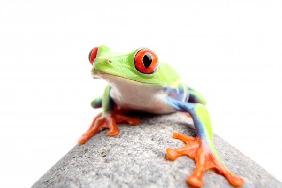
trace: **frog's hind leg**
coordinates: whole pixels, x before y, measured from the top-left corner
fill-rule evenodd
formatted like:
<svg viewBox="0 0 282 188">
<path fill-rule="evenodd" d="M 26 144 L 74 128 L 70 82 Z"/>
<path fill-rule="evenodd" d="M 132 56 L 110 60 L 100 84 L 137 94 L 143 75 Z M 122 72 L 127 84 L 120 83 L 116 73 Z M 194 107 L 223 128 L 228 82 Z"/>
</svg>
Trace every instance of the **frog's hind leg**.
<svg viewBox="0 0 282 188">
<path fill-rule="evenodd" d="M 211 169 L 224 176 L 230 184 L 236 187 L 241 187 L 244 183 L 243 179 L 240 177 L 235 175 L 227 169 L 220 158 L 215 147 L 213 143 L 213 135 L 210 121 L 209 117 L 208 112 L 203 104 L 195 103 L 197 104 L 189 103 L 185 103 L 172 99 L 168 99 L 169 104 L 177 110 L 179 111 L 188 112 L 191 116 L 193 120 L 197 133 L 197 137 L 192 137 L 188 136 L 178 133 L 174 133 L 173 137 L 182 141 L 186 144 L 184 147 L 177 149 L 170 149 L 170 148 L 166 150 L 166 158 L 169 160 L 174 160 L 181 156 L 186 156 L 194 160 L 195 160 L 195 169 L 192 175 L 187 178 L 187 183 L 194 187 L 203 187 L 203 176 L 206 171 Z"/>
</svg>

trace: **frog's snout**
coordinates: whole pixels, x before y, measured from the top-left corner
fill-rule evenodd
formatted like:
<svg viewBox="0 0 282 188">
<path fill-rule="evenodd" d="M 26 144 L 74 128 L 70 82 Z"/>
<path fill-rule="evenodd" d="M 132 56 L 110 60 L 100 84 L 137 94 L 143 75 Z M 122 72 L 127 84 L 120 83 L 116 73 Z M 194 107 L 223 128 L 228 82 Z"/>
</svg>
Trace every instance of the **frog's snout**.
<svg viewBox="0 0 282 188">
<path fill-rule="evenodd" d="M 106 58 L 96 58 L 95 63 L 96 64 L 111 64 L 112 62 L 110 59 Z"/>
<path fill-rule="evenodd" d="M 112 60 L 108 58 L 97 57 L 93 63 L 92 72 L 94 76 L 95 79 L 95 77 L 100 78 L 99 73 L 104 72 L 106 70 L 112 69 Z"/>
</svg>

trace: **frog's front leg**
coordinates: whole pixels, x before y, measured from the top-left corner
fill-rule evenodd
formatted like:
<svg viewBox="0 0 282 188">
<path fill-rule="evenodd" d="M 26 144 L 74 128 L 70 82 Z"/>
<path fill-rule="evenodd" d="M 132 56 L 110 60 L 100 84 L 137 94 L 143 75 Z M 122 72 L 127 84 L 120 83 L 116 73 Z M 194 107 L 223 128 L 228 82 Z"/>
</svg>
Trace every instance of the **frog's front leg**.
<svg viewBox="0 0 282 188">
<path fill-rule="evenodd" d="M 236 187 L 241 187 L 244 183 L 243 179 L 240 177 L 235 175 L 227 169 L 227 168 L 223 163 L 218 154 L 213 142 L 213 135 L 210 121 L 208 112 L 206 108 L 203 104 L 195 103 L 187 103 L 178 101 L 174 99 L 168 98 L 168 104 L 178 111 L 182 111 L 186 112 L 190 114 L 193 120 L 197 133 L 197 137 L 192 137 L 177 133 L 173 133 L 173 137 L 182 141 L 186 144 L 184 147 L 177 149 L 166 149 L 166 158 L 169 160 L 174 160 L 181 156 L 187 156 L 190 158 L 195 160 L 195 169 L 192 175 L 187 179 L 187 183 L 192 186 L 196 187 L 200 187 L 203 185 L 203 181 L 202 181 L 205 171 L 211 169 L 224 176 L 228 181 L 232 185 Z"/>
<path fill-rule="evenodd" d="M 79 144 L 83 144 L 87 142 L 90 138 L 104 129 L 109 129 L 107 133 L 108 136 L 115 136 L 119 134 L 119 129 L 117 125 L 120 123 L 126 123 L 130 125 L 137 125 L 140 123 L 139 119 L 130 117 L 128 117 L 122 114 L 122 111 L 118 110 L 115 105 L 114 106 L 111 102 L 110 91 L 110 87 L 108 86 L 105 90 L 105 91 L 102 98 L 98 98 L 94 100 L 91 104 L 93 108 L 98 108 L 102 107 L 103 109 L 102 113 L 98 114 L 94 119 L 91 125 L 87 131 L 83 134 L 79 140 Z"/>
</svg>

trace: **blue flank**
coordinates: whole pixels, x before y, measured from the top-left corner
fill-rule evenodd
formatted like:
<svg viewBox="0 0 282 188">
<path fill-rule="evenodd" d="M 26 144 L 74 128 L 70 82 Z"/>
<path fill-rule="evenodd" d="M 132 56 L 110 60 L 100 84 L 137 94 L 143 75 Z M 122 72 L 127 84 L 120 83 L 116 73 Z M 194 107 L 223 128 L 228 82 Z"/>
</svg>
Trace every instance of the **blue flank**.
<svg viewBox="0 0 282 188">
<path fill-rule="evenodd" d="M 167 104 L 173 108 L 177 111 L 188 112 L 191 116 L 193 120 L 195 128 L 196 128 L 197 134 L 200 138 L 205 140 L 209 145 L 213 145 L 212 140 L 212 135 L 211 135 L 206 131 L 208 131 L 205 126 L 209 126 L 210 125 L 205 125 L 203 119 L 202 121 L 199 114 L 197 114 L 196 109 L 199 108 L 203 107 L 204 104 L 200 103 L 195 102 L 188 102 L 190 99 L 190 97 L 195 97 L 193 98 L 198 99 L 198 95 L 195 95 L 198 93 L 192 92 L 192 95 L 190 95 L 190 92 L 187 92 L 184 87 L 186 87 L 182 84 L 181 84 L 176 88 L 166 87 L 164 90 L 167 94 L 166 100 Z"/>
<path fill-rule="evenodd" d="M 164 92 L 170 97 L 179 101 L 183 101 L 183 103 L 186 99 L 188 95 L 188 94 L 185 89 L 183 84 L 181 84 L 176 88 L 166 87 L 164 88 Z"/>
<path fill-rule="evenodd" d="M 166 100 L 169 105 L 170 106 L 174 108 L 175 110 L 180 111 L 188 112 L 192 117 L 197 133 L 197 134 L 201 139 L 205 139 L 205 140 L 208 144 L 209 140 L 205 138 L 207 137 L 206 136 L 203 123 L 201 121 L 198 117 L 196 113 L 196 105 L 199 105 L 197 104 L 187 103 L 179 101 L 170 97 L 167 97 Z"/>
</svg>

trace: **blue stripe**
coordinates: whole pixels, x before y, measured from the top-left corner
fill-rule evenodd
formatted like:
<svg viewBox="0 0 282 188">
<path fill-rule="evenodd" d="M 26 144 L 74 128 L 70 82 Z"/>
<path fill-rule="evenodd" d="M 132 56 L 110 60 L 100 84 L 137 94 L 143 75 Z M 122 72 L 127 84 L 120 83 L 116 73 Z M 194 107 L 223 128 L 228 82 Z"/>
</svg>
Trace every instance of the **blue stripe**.
<svg viewBox="0 0 282 188">
<path fill-rule="evenodd" d="M 170 106 L 175 109 L 175 110 L 180 111 L 188 112 L 192 117 L 197 133 L 197 134 L 201 139 L 205 139 L 208 143 L 209 142 L 206 136 L 203 123 L 201 121 L 198 117 L 195 110 L 197 104 L 187 103 L 176 100 L 170 97 L 167 97 L 166 100 L 169 105 Z"/>
</svg>

